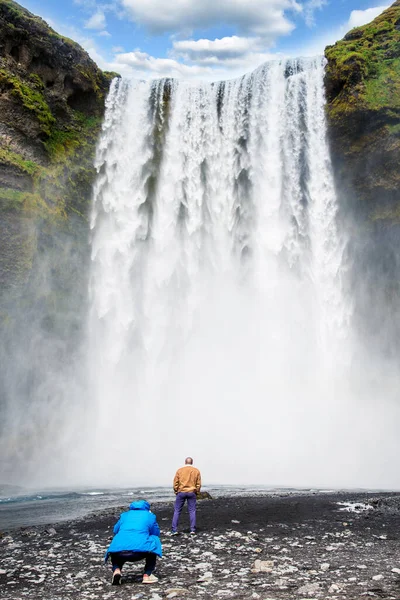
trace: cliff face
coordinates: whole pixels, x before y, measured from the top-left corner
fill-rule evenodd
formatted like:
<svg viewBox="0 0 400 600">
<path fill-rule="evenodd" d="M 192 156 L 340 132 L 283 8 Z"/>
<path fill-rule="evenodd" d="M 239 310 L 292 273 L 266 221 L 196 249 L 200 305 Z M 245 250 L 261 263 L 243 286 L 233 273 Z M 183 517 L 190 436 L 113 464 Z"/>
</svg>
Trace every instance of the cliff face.
<svg viewBox="0 0 400 600">
<path fill-rule="evenodd" d="M 368 25 L 351 30 L 341 41 L 325 49 L 328 62 L 326 75 L 327 109 L 332 149 L 338 182 L 348 190 L 347 199 L 358 216 L 365 216 L 370 219 L 400 220 L 400 172 L 398 167 L 400 147 L 400 0 L 396 0 L 393 5 Z"/>
<path fill-rule="evenodd" d="M 11 0 L 0 0 L 0 289 L 20 288 L 29 279 L 32 264 L 40 245 L 40 238 L 53 223 L 64 229 L 71 226 L 71 214 L 86 216 L 93 174 L 92 159 L 104 109 L 104 101 L 112 75 L 101 72 L 85 51 L 72 41 L 57 34 L 46 23 Z"/>
<path fill-rule="evenodd" d="M 348 253 L 351 294 L 354 300 L 354 316 L 363 335 L 369 338 L 370 345 L 397 355 L 400 336 L 400 313 L 398 300 L 400 296 L 400 40 L 400 0 L 397 1 L 370 24 L 352 30 L 341 41 L 326 49 L 327 66 L 326 77 L 327 112 L 332 155 L 337 186 L 341 203 L 340 212 L 346 231 L 350 231 Z"/>
</svg>

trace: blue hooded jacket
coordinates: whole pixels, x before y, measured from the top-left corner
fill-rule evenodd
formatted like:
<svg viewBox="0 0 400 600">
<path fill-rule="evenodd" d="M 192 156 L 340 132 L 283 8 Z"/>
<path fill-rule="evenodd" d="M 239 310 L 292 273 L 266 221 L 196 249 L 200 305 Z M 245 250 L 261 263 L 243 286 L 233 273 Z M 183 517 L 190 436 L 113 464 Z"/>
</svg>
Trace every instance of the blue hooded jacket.
<svg viewBox="0 0 400 600">
<path fill-rule="evenodd" d="M 144 500 L 140 500 L 131 503 L 129 511 L 121 514 L 119 519 L 114 528 L 114 537 L 105 555 L 106 562 L 111 552 L 127 551 L 140 552 L 148 552 L 153 553 L 161 557 L 162 553 L 160 538 L 160 530 L 155 515 L 150 512 L 150 506 L 148 502 Z"/>
</svg>

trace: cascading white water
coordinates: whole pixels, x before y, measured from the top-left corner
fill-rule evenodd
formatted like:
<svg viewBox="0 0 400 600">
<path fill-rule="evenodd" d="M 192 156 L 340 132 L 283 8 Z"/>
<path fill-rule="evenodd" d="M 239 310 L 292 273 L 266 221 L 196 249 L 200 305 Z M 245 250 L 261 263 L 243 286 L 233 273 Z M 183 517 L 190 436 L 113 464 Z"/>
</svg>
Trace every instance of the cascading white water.
<svg viewBox="0 0 400 600">
<path fill-rule="evenodd" d="M 2 315 L 0 349 L 3 370 L 0 388 L 0 482 L 37 486 L 170 484 L 173 473 L 186 455 L 193 455 L 206 483 L 241 483 L 302 486 L 399 488 L 399 371 L 394 339 L 399 326 L 394 279 L 398 247 L 395 229 L 378 237 L 365 229 L 365 221 L 353 222 L 347 234 L 347 208 L 359 199 L 336 197 L 324 116 L 324 59 L 269 63 L 239 80 L 210 84 L 192 84 L 167 80 L 154 82 L 114 81 L 109 94 L 103 132 L 98 144 L 90 240 L 92 256 L 89 274 L 85 262 L 83 221 L 72 238 L 56 228 L 53 241 L 39 256 L 30 281 L 11 313 L 11 325 Z M 89 316 L 83 291 L 89 277 Z"/>
<path fill-rule="evenodd" d="M 89 330 L 93 430 L 89 466 L 92 476 L 112 482 L 168 482 L 175 466 L 187 453 L 195 456 L 210 481 L 297 484 L 330 483 L 335 475 L 325 469 L 334 427 L 336 396 L 347 362 L 349 305 L 344 298 L 341 279 L 343 244 L 336 227 L 337 207 L 324 121 L 324 59 L 271 62 L 239 80 L 213 84 L 194 84 L 165 80 L 150 82 L 114 80 L 107 103 L 107 112 L 96 160 L 98 171 L 91 224 L 92 234 L 91 312 Z"/>
</svg>

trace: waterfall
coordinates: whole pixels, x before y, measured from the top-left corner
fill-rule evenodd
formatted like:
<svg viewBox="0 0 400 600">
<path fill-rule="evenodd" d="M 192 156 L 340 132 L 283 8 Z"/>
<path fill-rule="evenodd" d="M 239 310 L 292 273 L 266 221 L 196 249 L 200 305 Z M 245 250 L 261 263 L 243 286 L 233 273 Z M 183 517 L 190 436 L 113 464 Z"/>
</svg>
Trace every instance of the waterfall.
<svg viewBox="0 0 400 600">
<path fill-rule="evenodd" d="M 166 485 L 185 456 L 192 456 L 202 471 L 205 483 L 394 489 L 399 486 L 398 462 L 400 405 L 397 397 L 400 383 L 397 355 L 385 354 L 388 321 L 396 331 L 393 286 L 388 284 L 395 270 L 374 277 L 390 246 L 396 261 L 395 227 L 381 250 L 364 223 L 350 222 L 345 208 L 356 201 L 335 190 L 338 173 L 333 173 L 325 119 L 324 58 L 270 62 L 238 80 L 205 84 L 170 80 L 147 82 L 116 78 L 111 86 L 95 162 L 96 170 L 88 247 L 75 248 L 75 239 L 87 240 L 84 220 L 69 221 L 75 236 L 57 229 L 53 242 L 39 256 L 31 280 L 13 309 L 11 324 L 3 316 L 0 349 L 3 371 L 0 389 L 0 482 L 32 486 L 116 486 Z M 70 280 L 65 291 L 53 266 L 65 270 L 62 281 Z M 367 295 L 379 300 L 373 312 Z M 52 303 L 58 293 L 56 321 Z M 373 267 L 365 267 L 374 254 Z"/>
<path fill-rule="evenodd" d="M 95 166 L 98 171 L 91 222 L 92 237 L 91 308 L 89 330 L 92 401 L 95 433 L 92 440 L 103 472 L 117 481 L 127 473 L 140 479 L 162 472 L 157 456 L 173 460 L 187 453 L 213 458 L 214 463 L 233 462 L 227 471 L 232 480 L 257 480 L 247 464 L 254 454 L 279 458 L 281 481 L 287 480 L 302 457 L 313 461 L 315 447 L 324 437 L 320 392 L 324 387 L 329 395 L 343 360 L 348 332 L 349 306 L 345 301 L 341 280 L 343 245 L 336 223 L 337 206 L 324 119 L 324 59 L 270 62 L 238 80 L 209 84 L 163 80 L 152 82 L 113 80 Z M 267 460 L 257 479 L 265 484 L 278 477 Z"/>
</svg>

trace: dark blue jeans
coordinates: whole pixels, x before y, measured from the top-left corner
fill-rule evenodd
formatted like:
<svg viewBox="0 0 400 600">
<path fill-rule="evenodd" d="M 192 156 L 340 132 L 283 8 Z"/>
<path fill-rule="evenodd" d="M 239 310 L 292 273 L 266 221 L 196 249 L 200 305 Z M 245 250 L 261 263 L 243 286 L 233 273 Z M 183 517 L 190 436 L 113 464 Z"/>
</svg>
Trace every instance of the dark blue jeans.
<svg viewBox="0 0 400 600">
<path fill-rule="evenodd" d="M 153 553 L 125 551 L 121 551 L 119 552 L 111 552 L 110 554 L 112 565 L 112 571 L 114 572 L 116 568 L 122 569 L 123 565 L 127 562 L 134 562 L 139 561 L 145 559 L 145 565 L 144 574 L 151 575 L 155 568 L 156 564 L 157 555 Z"/>
<path fill-rule="evenodd" d="M 190 527 L 191 531 L 195 531 L 196 527 L 196 492 L 178 492 L 176 496 L 173 519 L 172 522 L 172 531 L 177 531 L 179 519 L 181 513 L 185 502 L 187 500 L 188 509 L 190 522 Z"/>
</svg>

